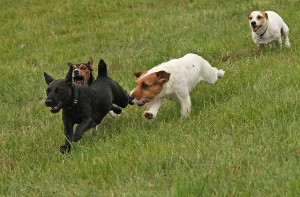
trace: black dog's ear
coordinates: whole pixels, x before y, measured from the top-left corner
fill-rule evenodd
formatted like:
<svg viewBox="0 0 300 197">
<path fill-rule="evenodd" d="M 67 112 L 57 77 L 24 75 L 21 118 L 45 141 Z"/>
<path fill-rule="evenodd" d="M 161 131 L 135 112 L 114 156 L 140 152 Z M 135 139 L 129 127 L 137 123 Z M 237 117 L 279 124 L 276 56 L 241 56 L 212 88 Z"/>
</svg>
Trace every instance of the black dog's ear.
<svg viewBox="0 0 300 197">
<path fill-rule="evenodd" d="M 54 78 L 53 78 L 45 72 L 44 71 L 44 76 L 45 80 L 48 85 L 53 81 L 54 81 Z"/>
</svg>

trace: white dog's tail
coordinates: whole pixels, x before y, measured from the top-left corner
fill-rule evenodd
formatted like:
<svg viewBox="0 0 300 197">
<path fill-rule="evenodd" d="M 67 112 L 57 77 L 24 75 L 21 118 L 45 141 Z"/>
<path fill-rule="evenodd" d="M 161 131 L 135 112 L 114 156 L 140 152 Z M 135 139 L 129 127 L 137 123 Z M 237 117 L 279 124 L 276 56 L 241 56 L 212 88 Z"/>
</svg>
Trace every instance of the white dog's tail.
<svg viewBox="0 0 300 197">
<path fill-rule="evenodd" d="M 221 78 L 222 77 L 224 76 L 225 72 L 225 71 L 221 69 L 219 71 L 217 68 L 217 76 Z"/>
<path fill-rule="evenodd" d="M 219 78 L 224 76 L 225 72 L 225 71 L 221 69 L 217 69 L 216 67 L 212 67 L 210 66 L 205 70 L 206 71 L 202 73 L 204 74 L 203 77 L 204 81 L 211 85 L 215 84 L 218 79 Z"/>
</svg>

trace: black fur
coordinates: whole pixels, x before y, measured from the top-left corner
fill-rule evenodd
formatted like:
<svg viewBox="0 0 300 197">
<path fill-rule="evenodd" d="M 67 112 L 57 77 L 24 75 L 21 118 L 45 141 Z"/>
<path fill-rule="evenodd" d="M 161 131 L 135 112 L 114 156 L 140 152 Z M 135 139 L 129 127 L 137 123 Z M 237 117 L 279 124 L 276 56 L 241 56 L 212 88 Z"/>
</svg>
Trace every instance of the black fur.
<svg viewBox="0 0 300 197">
<path fill-rule="evenodd" d="M 45 102 L 46 106 L 51 108 L 51 113 L 56 113 L 63 109 L 62 113 L 64 126 L 65 140 L 65 144 L 60 147 L 60 151 L 63 153 L 70 152 L 71 148 L 70 142 L 73 141 L 75 142 L 81 139 L 85 131 L 98 125 L 110 110 L 112 110 L 121 114 L 120 107 L 125 108 L 129 104 L 130 100 L 126 91 L 116 82 L 107 76 L 107 68 L 106 63 L 101 59 L 98 65 L 98 76 L 93 82 L 90 87 L 83 87 L 72 83 L 72 77 L 68 77 L 67 79 L 55 80 L 45 72 L 44 74 L 45 80 L 48 85 L 47 92 L 47 98 Z M 73 134 L 73 128 L 76 123 L 78 125 Z M 113 106 L 115 103 L 118 107 Z"/>
</svg>

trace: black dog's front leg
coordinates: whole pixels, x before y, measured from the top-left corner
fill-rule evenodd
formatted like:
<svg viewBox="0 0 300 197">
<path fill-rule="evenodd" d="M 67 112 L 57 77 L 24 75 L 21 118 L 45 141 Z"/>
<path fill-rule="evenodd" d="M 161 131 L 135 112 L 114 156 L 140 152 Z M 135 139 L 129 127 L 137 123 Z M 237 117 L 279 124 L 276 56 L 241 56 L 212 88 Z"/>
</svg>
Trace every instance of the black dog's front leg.
<svg viewBox="0 0 300 197">
<path fill-rule="evenodd" d="M 93 118 L 89 118 L 85 119 L 77 126 L 74 134 L 72 138 L 72 141 L 76 142 L 81 139 L 84 132 L 89 129 L 93 127 L 94 123 L 92 119 Z"/>
<path fill-rule="evenodd" d="M 61 146 L 60 147 L 60 152 L 64 154 L 65 153 L 69 153 L 71 149 L 71 145 L 70 142 L 72 138 L 73 132 L 73 128 L 74 124 L 72 120 L 68 118 L 64 115 L 63 116 L 64 128 L 65 140 L 65 144 Z"/>
</svg>

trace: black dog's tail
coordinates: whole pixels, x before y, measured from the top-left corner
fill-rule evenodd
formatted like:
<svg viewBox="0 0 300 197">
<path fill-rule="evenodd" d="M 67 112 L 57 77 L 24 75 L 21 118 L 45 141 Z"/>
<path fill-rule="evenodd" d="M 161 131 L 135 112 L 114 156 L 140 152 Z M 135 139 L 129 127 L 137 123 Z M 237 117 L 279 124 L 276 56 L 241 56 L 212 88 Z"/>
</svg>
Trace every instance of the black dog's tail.
<svg viewBox="0 0 300 197">
<path fill-rule="evenodd" d="M 98 77 L 103 76 L 107 76 L 107 66 L 103 59 L 100 59 L 98 66 Z"/>
</svg>

